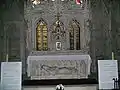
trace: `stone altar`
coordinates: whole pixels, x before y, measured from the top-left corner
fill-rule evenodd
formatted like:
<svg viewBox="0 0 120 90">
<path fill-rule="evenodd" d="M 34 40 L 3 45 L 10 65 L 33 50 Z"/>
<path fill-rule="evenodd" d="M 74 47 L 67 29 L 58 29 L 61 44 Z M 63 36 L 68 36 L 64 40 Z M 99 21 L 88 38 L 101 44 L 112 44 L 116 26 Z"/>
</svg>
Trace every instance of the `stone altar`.
<svg viewBox="0 0 120 90">
<path fill-rule="evenodd" d="M 90 71 L 91 59 L 89 55 L 44 55 L 40 56 L 28 56 L 27 61 L 28 66 L 27 71 L 28 75 L 31 79 L 32 80 L 50 79 L 77 79 L 88 78 L 88 76 L 90 73 Z"/>
</svg>

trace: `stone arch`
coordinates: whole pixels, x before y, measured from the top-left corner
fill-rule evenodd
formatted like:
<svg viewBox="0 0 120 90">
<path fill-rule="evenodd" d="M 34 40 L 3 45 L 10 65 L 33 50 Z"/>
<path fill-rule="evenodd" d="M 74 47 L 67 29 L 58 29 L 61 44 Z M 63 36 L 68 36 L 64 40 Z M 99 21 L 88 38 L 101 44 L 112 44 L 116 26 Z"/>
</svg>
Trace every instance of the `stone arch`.
<svg viewBox="0 0 120 90">
<path fill-rule="evenodd" d="M 48 31 L 47 24 L 42 18 L 37 22 L 36 27 L 36 50 L 41 51 L 47 51 L 48 49 Z"/>
<path fill-rule="evenodd" d="M 58 17 L 57 19 L 53 21 L 53 22 L 50 26 L 50 30 L 49 28 L 50 32 L 50 42 L 51 40 L 50 44 L 52 45 L 51 48 L 53 50 L 57 50 L 56 47 L 58 42 L 61 43 L 61 49 L 59 50 L 63 50 L 65 47 L 65 43 L 64 43 L 66 39 L 66 34 L 65 36 L 66 33 L 64 28 L 64 24 L 61 20 L 60 21 Z"/>
<path fill-rule="evenodd" d="M 38 18 L 40 19 L 35 20 L 35 29 L 37 27 L 37 23 L 41 22 L 39 21 L 44 21 L 45 24 L 48 25 L 47 21 L 43 18 Z"/>
<path fill-rule="evenodd" d="M 80 30 L 80 24 L 76 19 L 72 19 L 69 23 L 69 37 L 70 43 L 69 41 L 70 46 L 70 50 L 80 50 L 81 49 L 80 40 L 80 32 L 81 28 Z"/>
</svg>

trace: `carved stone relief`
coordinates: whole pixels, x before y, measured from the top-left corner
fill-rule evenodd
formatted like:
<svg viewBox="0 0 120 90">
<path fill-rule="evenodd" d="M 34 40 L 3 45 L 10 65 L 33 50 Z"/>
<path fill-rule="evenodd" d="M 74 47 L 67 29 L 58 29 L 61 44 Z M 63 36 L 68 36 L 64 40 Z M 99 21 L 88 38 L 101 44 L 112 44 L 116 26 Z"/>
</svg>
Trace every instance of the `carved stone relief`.
<svg viewBox="0 0 120 90">
<path fill-rule="evenodd" d="M 28 60 L 28 76 L 30 76 L 32 80 L 36 79 L 40 79 L 38 80 L 45 79 L 75 79 L 88 78 L 88 76 L 90 73 L 90 71 L 91 59 L 89 55 L 51 55 L 50 57 L 45 55 L 43 56 L 39 56 L 33 57 L 35 56 L 29 56 L 27 60 Z"/>
<path fill-rule="evenodd" d="M 89 14 L 88 10 L 86 10 L 77 5 L 78 6 L 69 10 L 70 7 L 72 7 L 72 2 L 71 0 L 65 0 L 63 1 L 59 0 L 55 0 L 55 2 L 47 1 L 49 2 L 38 4 L 40 5 L 36 5 L 34 8 L 29 5 L 28 6 L 25 10 L 26 11 L 25 15 L 30 23 L 29 24 L 28 28 L 29 28 L 31 32 L 29 33 L 31 37 L 32 41 L 32 46 L 29 48 L 33 48 L 34 51 L 35 49 L 35 39 L 36 41 L 35 37 L 36 37 L 35 35 L 36 31 L 35 33 L 36 25 L 37 21 L 41 18 L 43 18 L 47 23 L 48 31 L 48 35 L 49 39 L 48 41 L 49 45 L 47 46 L 51 49 L 49 50 L 55 50 L 56 44 L 55 42 L 61 42 L 62 48 L 63 50 L 67 50 L 69 47 L 69 32 L 68 34 L 69 30 L 68 29 L 69 25 L 68 25 L 71 20 L 71 18 L 74 18 L 78 20 L 78 22 L 80 22 L 81 26 L 80 24 L 81 32 L 81 43 L 82 41 L 81 45 L 83 49 L 84 48 L 88 46 L 90 39 L 88 32 L 89 33 L 88 29 L 90 28 L 84 28 L 88 26 L 84 26 L 84 19 L 85 21 L 88 17 L 89 19 L 88 14 Z M 63 26 L 57 27 L 55 28 L 59 31 L 57 32 L 53 31 L 54 29 L 53 24 L 57 21 L 55 15 L 57 15 L 59 12 L 62 16 L 61 15 L 60 20 L 63 24 Z M 51 44 L 54 42 L 54 45 Z M 75 2 L 74 5 L 76 5 Z M 43 2 L 45 2 L 44 0 Z M 71 6 L 69 6 L 70 4 Z M 76 16 L 75 14 L 76 12 Z M 85 38 L 84 36 L 85 34 Z M 28 16 L 30 17 L 27 17 Z"/>
</svg>

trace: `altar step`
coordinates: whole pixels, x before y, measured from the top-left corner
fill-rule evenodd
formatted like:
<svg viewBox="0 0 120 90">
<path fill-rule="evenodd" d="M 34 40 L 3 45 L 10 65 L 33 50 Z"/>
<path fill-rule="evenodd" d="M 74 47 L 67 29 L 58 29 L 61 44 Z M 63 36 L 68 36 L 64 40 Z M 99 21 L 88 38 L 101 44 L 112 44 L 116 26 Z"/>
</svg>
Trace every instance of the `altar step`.
<svg viewBox="0 0 120 90">
<path fill-rule="evenodd" d="M 98 84 L 97 80 L 93 79 L 51 79 L 47 80 L 25 80 L 22 82 L 23 86 L 40 86 L 53 85 L 63 84 L 64 85 L 81 85 L 88 84 L 86 85 Z"/>
<path fill-rule="evenodd" d="M 92 85 L 64 85 L 64 90 L 97 90 L 98 89 L 98 85 L 96 84 Z M 48 86 L 27 86 L 23 87 L 23 90 L 57 90 L 55 89 L 56 85 L 51 85 L 53 86 L 46 85 Z"/>
<path fill-rule="evenodd" d="M 56 85 L 61 84 L 63 84 L 65 88 L 65 90 L 97 90 L 98 86 L 98 84 L 97 80 L 93 79 L 88 79 L 90 78 L 86 79 L 59 79 L 45 80 L 24 80 L 22 84 L 23 84 L 23 90 L 55 90 Z"/>
</svg>

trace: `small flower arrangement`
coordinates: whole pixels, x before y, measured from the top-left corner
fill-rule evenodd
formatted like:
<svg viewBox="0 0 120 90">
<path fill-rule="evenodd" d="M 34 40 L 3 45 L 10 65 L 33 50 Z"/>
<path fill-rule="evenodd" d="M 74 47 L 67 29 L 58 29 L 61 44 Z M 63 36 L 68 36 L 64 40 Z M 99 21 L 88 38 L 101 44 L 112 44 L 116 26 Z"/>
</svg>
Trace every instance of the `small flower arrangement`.
<svg viewBox="0 0 120 90">
<path fill-rule="evenodd" d="M 56 90 L 64 90 L 64 86 L 61 84 L 60 84 L 56 86 Z"/>
</svg>

